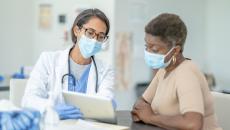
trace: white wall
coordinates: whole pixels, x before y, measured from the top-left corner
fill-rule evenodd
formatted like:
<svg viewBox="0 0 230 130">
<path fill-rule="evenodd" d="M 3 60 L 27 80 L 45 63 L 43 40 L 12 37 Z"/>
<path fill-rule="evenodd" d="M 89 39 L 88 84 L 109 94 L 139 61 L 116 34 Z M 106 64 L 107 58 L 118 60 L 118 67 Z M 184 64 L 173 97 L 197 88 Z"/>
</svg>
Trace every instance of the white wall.
<svg viewBox="0 0 230 130">
<path fill-rule="evenodd" d="M 205 30 L 206 36 L 206 44 L 207 54 L 206 56 L 208 60 L 207 65 L 207 71 L 212 73 L 214 74 L 217 81 L 218 88 L 219 87 L 225 89 L 230 89 L 230 71 L 229 67 L 230 61 L 230 50 L 229 52 L 230 46 L 230 41 L 229 36 L 230 38 L 230 31 L 229 33 L 230 27 L 229 25 L 230 21 L 230 14 L 229 16 L 230 8 L 230 1 L 228 0 L 217 0 L 219 1 L 213 0 L 207 0 L 206 5 L 207 3 L 206 14 L 206 32 Z"/>
<path fill-rule="evenodd" d="M 20 66 L 23 65 L 31 65 L 32 63 L 33 43 L 33 36 L 32 29 L 34 22 L 33 1 L 29 0 L 17 1 L 19 0 L 1 0 L 0 3 L 0 74 L 11 74 L 14 72 L 18 71 Z"/>
</svg>

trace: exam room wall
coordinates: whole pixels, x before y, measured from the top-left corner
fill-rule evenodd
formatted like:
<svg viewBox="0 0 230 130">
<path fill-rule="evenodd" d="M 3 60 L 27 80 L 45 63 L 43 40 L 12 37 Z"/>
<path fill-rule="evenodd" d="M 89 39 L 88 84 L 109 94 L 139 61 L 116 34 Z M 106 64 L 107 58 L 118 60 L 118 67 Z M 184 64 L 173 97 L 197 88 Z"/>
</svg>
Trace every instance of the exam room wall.
<svg viewBox="0 0 230 130">
<path fill-rule="evenodd" d="M 230 34 L 229 29 L 230 31 L 230 24 L 229 26 L 230 20 L 230 14 L 229 16 L 230 8 L 230 1 L 228 0 L 217 0 L 219 1 L 213 0 L 206 0 L 206 28 L 205 35 L 206 33 L 207 54 L 206 56 L 208 60 L 207 65 L 207 71 L 213 73 L 216 79 L 217 85 L 219 87 L 222 89 L 226 89 L 230 90 L 230 71 L 229 67 L 230 61 L 230 50 L 229 52 L 230 46 L 230 40 L 229 38 Z"/>
<path fill-rule="evenodd" d="M 19 67 L 22 65 L 32 65 L 33 45 L 33 30 L 34 20 L 33 3 L 35 3 L 31 0 L 25 0 L 21 1 L 15 0 L 1 0 L 0 3 L 0 61 L 0 74 L 7 75 L 11 74 L 17 71 L 19 71 Z"/>
</svg>

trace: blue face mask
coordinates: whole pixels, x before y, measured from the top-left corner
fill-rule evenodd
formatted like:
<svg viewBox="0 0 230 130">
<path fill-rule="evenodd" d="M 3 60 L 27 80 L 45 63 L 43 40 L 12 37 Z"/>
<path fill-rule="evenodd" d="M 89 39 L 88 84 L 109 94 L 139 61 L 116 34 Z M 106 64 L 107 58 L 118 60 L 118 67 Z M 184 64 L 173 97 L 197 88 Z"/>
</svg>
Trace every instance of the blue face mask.
<svg viewBox="0 0 230 130">
<path fill-rule="evenodd" d="M 167 54 L 163 55 L 161 54 L 151 53 L 145 50 L 144 52 L 145 54 L 144 56 L 146 64 L 150 67 L 154 69 L 166 68 L 170 63 L 172 58 L 167 62 L 166 63 L 164 62 L 165 58 L 174 48 L 172 48 Z"/>
<path fill-rule="evenodd" d="M 98 40 L 92 39 L 91 39 L 87 37 L 84 35 L 82 35 L 80 39 L 79 44 L 80 51 L 83 57 L 87 59 L 88 58 L 92 56 L 101 51 L 102 47 L 102 43 L 97 41 Z"/>
</svg>

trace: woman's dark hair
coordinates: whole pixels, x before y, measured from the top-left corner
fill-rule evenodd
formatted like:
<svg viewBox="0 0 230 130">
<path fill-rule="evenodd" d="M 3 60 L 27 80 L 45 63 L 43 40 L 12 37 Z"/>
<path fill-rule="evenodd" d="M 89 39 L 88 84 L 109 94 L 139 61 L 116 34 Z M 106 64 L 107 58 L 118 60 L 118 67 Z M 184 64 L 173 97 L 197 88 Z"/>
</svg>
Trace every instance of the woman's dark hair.
<svg viewBox="0 0 230 130">
<path fill-rule="evenodd" d="M 169 45 L 167 46 L 180 45 L 181 47 L 181 53 L 183 50 L 187 34 L 187 31 L 186 26 L 183 21 L 182 21 L 178 15 L 166 13 L 162 13 L 164 14 L 161 14 L 152 20 L 147 24 L 145 28 L 145 32 L 152 35 L 153 36 L 159 36 L 163 42 L 167 43 Z"/>
<path fill-rule="evenodd" d="M 75 43 L 77 42 L 77 38 L 74 34 L 73 29 L 76 25 L 77 26 L 80 28 L 89 21 L 92 17 L 96 17 L 103 21 L 106 25 L 107 27 L 106 32 L 106 36 L 109 32 L 110 28 L 110 24 L 108 18 L 106 16 L 101 10 L 97 9 L 87 9 L 83 11 L 76 17 L 76 18 L 74 22 L 71 30 L 72 42 Z"/>
</svg>

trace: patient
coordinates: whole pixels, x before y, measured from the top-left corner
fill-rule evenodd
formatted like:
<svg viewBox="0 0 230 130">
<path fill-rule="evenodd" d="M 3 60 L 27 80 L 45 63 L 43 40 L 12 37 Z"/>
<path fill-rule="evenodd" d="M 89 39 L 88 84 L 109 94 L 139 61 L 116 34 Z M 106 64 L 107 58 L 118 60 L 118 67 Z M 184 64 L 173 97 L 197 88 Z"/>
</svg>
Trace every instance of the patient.
<svg viewBox="0 0 230 130">
<path fill-rule="evenodd" d="M 178 15 L 165 13 L 158 16 L 148 23 L 145 28 L 145 40 L 146 44 L 145 55 L 145 60 L 148 66 L 149 66 L 153 69 L 159 69 L 159 70 L 148 87 L 145 91 L 142 96 L 135 104 L 132 111 L 132 117 L 135 122 L 141 121 L 147 124 L 155 125 L 167 129 L 172 130 L 176 129 L 181 130 L 221 130 L 217 123 L 213 105 L 213 101 L 212 96 L 209 90 L 207 82 L 204 76 L 192 60 L 187 59 L 183 56 L 184 48 L 187 32 L 186 26 Z"/>
</svg>

